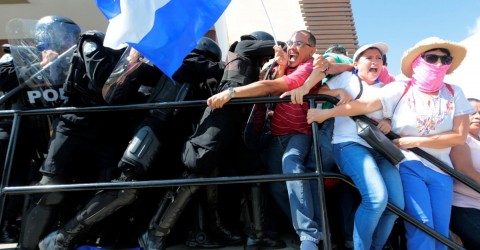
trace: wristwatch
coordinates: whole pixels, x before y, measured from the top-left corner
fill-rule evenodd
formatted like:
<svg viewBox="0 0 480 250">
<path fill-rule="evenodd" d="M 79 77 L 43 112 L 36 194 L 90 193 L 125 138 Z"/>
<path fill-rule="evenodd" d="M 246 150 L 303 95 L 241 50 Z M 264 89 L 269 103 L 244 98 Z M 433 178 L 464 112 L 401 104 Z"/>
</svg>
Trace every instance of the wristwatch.
<svg viewBox="0 0 480 250">
<path fill-rule="evenodd" d="M 230 98 L 234 98 L 235 96 L 235 91 L 233 87 L 229 87 L 228 89 L 230 94 Z"/>
</svg>

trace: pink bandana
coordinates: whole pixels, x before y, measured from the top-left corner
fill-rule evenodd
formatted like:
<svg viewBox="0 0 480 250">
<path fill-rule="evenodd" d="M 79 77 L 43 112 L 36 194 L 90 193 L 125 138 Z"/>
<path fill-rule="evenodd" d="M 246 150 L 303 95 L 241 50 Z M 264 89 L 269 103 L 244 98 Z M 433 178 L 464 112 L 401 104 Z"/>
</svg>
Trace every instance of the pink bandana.
<svg viewBox="0 0 480 250">
<path fill-rule="evenodd" d="M 413 71 L 412 78 L 412 85 L 419 90 L 423 92 L 430 93 L 438 91 L 444 84 L 444 78 L 448 69 L 452 65 L 439 65 L 439 66 L 426 62 L 420 55 L 413 61 L 412 66 Z"/>
</svg>

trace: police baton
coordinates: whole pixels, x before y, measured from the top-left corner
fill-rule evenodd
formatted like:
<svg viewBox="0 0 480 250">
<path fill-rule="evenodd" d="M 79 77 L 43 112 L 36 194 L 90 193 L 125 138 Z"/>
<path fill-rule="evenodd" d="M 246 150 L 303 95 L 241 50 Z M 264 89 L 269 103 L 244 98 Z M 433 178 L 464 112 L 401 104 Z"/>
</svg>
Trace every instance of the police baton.
<svg viewBox="0 0 480 250">
<path fill-rule="evenodd" d="M 41 74 L 51 66 L 55 62 L 58 60 L 61 60 L 68 57 L 74 50 L 77 46 L 78 45 L 74 45 L 60 55 L 53 61 L 50 62 L 41 69 L 34 74 L 28 79 L 24 82 L 20 84 L 16 87 L 10 91 L 0 97 L 0 105 L 19 92 L 24 88 L 34 79 Z"/>
</svg>

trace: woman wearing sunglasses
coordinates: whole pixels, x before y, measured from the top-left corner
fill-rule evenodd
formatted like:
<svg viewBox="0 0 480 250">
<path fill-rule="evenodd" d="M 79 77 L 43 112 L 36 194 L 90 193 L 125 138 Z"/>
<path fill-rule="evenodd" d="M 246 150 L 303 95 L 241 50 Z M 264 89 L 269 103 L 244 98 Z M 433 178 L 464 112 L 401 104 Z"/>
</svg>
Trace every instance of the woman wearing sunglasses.
<svg viewBox="0 0 480 250">
<path fill-rule="evenodd" d="M 452 209 L 451 218 L 450 229 L 460 237 L 466 249 L 480 249 L 480 193 L 477 192 L 458 181 L 454 181 L 453 205 Z M 453 147 L 450 156 L 456 169 L 480 185 L 480 100 L 469 97 L 469 100 L 476 110 L 470 116 L 469 134 L 467 138 L 466 144 Z"/>
<path fill-rule="evenodd" d="M 403 137 L 394 140 L 395 144 L 401 148 L 406 158 L 399 165 L 399 169 L 404 191 L 405 203 L 405 212 L 448 238 L 450 215 L 452 203 L 453 185 L 452 178 L 428 161 L 408 150 L 417 146 L 452 167 L 449 155 L 452 146 L 464 144 L 468 133 L 469 115 L 475 111 L 459 87 L 444 83 L 444 76 L 454 71 L 460 64 L 466 54 L 466 49 L 461 45 L 435 37 L 430 37 L 419 42 L 412 48 L 406 51 L 402 59 L 402 73 L 411 79 L 408 83 L 400 82 L 395 82 L 385 86 L 377 97 L 359 99 L 344 105 L 340 105 L 330 110 L 310 109 L 307 115 L 308 122 L 321 122 L 331 117 L 340 116 L 350 116 L 368 113 L 381 109 L 385 117 L 392 118 L 392 131 Z M 448 249 L 444 245 L 413 225 L 405 223 L 408 249 Z"/>
</svg>

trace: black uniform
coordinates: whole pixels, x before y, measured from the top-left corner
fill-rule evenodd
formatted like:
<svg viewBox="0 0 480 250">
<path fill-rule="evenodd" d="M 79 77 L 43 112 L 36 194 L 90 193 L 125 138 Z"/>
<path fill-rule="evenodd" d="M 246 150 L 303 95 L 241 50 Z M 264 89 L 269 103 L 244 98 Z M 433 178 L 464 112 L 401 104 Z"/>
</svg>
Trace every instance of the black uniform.
<svg viewBox="0 0 480 250">
<path fill-rule="evenodd" d="M 19 131 L 16 141 L 16 146 L 13 150 L 15 154 L 13 158 L 8 186 L 22 186 L 31 184 L 34 181 L 38 181 L 39 176 L 38 171 L 38 165 L 42 162 L 47 151 L 47 144 L 49 136 L 49 121 L 48 117 L 42 116 L 23 116 L 21 120 Z M 4 212 L 2 216 L 2 225 L 1 229 L 0 242 L 8 242 L 17 241 L 18 234 L 18 230 L 12 230 L 12 225 L 16 226 L 15 224 L 18 217 L 22 212 L 24 197 L 16 195 L 14 196 L 8 196 Z M 12 60 L 0 63 L 0 91 L 7 93 L 18 87 L 17 71 Z M 11 117 L 0 118 L 0 171 L 3 173 L 13 120 Z M 13 109 L 26 109 L 25 101 L 17 95 L 13 95 L 2 104 L 2 109 L 8 110 Z"/>
<path fill-rule="evenodd" d="M 260 163 L 260 157 L 259 152 L 254 152 L 245 147 L 242 138 L 242 134 L 248 115 L 248 108 L 241 105 L 227 105 L 220 109 L 214 109 L 207 107 L 195 132 L 185 144 L 183 155 L 185 165 L 193 172 L 203 175 L 207 175 L 217 172 L 234 172 L 234 175 L 255 174 L 260 174 L 263 167 Z M 227 63 L 219 91 L 223 91 L 231 87 L 243 86 L 259 80 L 260 70 L 265 60 L 274 56 L 274 41 L 243 40 L 231 46 L 227 59 Z M 286 247 L 284 242 L 271 239 L 265 234 L 265 222 L 266 210 L 262 187 L 257 183 L 251 185 L 251 191 L 247 202 L 243 202 L 245 214 L 254 213 L 243 219 L 249 236 L 245 245 L 246 249 L 277 248 Z M 253 208 L 248 208 L 250 201 Z"/>
<path fill-rule="evenodd" d="M 16 74 L 15 66 L 14 65 L 13 60 L 9 60 L 0 64 L 0 88 L 2 92 L 7 92 L 18 86 L 18 82 Z"/>
<path fill-rule="evenodd" d="M 49 144 L 48 155 L 40 170 L 43 176 L 40 185 L 69 183 L 73 181 L 108 181 L 115 177 L 116 163 L 121 154 L 121 145 L 128 143 L 128 138 L 124 138 L 120 135 L 125 134 L 125 126 L 129 124 L 123 113 L 108 113 L 88 113 L 66 114 L 62 115 L 55 120 L 53 135 Z M 104 83 L 110 74 L 123 51 L 116 51 L 103 47 L 103 34 L 96 32 L 87 32 L 82 37 L 75 55 L 71 59 L 82 59 L 77 62 L 72 62 L 69 72 L 69 76 L 73 74 L 77 68 L 84 69 L 85 74 L 76 80 L 79 85 L 88 90 L 88 95 L 71 88 L 64 106 L 85 107 L 89 106 L 106 105 L 101 96 L 101 90 Z M 37 249 L 37 245 L 40 239 L 50 227 L 56 209 L 64 199 L 64 193 L 47 193 L 41 197 L 37 204 L 26 214 L 22 227 L 22 237 L 19 242 L 19 246 L 23 249 Z"/>
<path fill-rule="evenodd" d="M 224 157 L 229 157 L 229 152 L 232 152 L 232 147 L 237 140 L 241 135 L 245 118 L 242 114 L 243 107 L 239 105 L 230 105 L 220 109 L 214 109 L 207 107 L 196 131 L 186 143 L 183 155 L 185 165 L 194 173 L 206 175 L 210 175 L 211 172 L 219 167 L 219 163 L 223 161 Z M 227 63 L 218 93 L 231 87 L 243 86 L 258 80 L 261 67 L 261 60 L 274 56 L 273 46 L 275 46 L 273 41 L 244 40 L 232 45 L 227 56 Z"/>
<path fill-rule="evenodd" d="M 136 130 L 135 135 L 120 161 L 118 165 L 122 173 L 118 181 L 129 181 L 147 178 L 146 174 L 152 170 L 152 164 L 159 152 L 172 147 L 168 139 L 175 133 L 171 133 L 176 116 L 176 109 L 155 109 L 148 112 L 146 117 L 139 125 Z M 203 98 L 209 94 L 209 88 L 208 79 L 221 76 L 223 71 L 223 63 L 213 63 L 199 51 L 193 50 L 186 58 L 178 72 L 174 76 L 175 80 L 169 79 L 166 75 L 162 75 L 156 84 L 150 96 L 149 102 L 165 102 L 177 100 Z M 133 202 L 137 197 L 137 190 L 133 189 L 126 190 L 115 190 L 99 192 L 77 215 L 58 230 L 45 238 L 40 245 L 44 245 L 46 249 L 53 247 L 57 249 L 69 249 L 74 246 L 78 237 L 88 230 L 98 222 L 104 219 L 117 210 Z M 172 165 L 164 164 L 163 159 L 159 167 L 166 170 Z"/>
<path fill-rule="evenodd" d="M 12 229 L 12 225 L 15 224 L 17 217 L 21 210 L 22 198 L 21 196 L 14 196 L 12 197 L 7 197 L 8 201 L 6 203 L 1 225 L 0 238 L 0 243 L 8 243 L 17 241 L 16 234 Z M 0 90 L 5 93 L 9 91 L 19 84 L 16 77 L 16 72 L 12 60 L 0 63 Z M 10 132 L 12 127 L 12 118 L 0 118 L 0 171 L 3 173 L 10 136 Z M 8 103 L 4 103 L 2 109 L 11 109 L 11 104 L 9 101 Z M 24 169 L 26 166 L 18 166 Z M 27 176 L 21 176 L 21 178 L 25 178 Z M 16 181 L 14 177 L 12 181 Z M 15 184 L 21 184 L 20 182 Z"/>
</svg>

